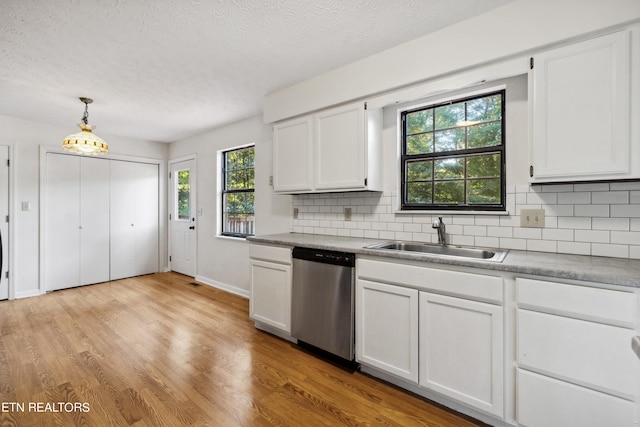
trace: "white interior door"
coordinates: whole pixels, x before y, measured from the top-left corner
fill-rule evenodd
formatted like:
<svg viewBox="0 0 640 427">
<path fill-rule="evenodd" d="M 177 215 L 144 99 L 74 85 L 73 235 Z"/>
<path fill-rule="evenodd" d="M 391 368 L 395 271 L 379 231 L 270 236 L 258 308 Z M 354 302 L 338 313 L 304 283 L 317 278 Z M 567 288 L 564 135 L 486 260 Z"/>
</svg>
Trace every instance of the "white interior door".
<svg viewBox="0 0 640 427">
<path fill-rule="evenodd" d="M 115 280 L 145 274 L 158 272 L 158 250 L 159 232 L 158 211 L 159 207 L 158 186 L 158 165 L 115 160 L 110 160 L 111 179 L 110 183 L 111 205 L 110 219 L 111 233 L 111 280 Z"/>
<path fill-rule="evenodd" d="M 45 269 L 45 291 L 50 291 L 69 288 L 80 284 L 80 272 L 79 268 L 80 260 L 80 182 L 79 178 L 80 170 L 80 157 L 76 156 L 47 153 L 44 231 L 45 255 L 44 263 Z"/>
<path fill-rule="evenodd" d="M 195 159 L 172 163 L 170 170 L 170 199 L 171 203 L 170 220 L 170 234 L 171 238 L 170 257 L 170 267 L 172 271 L 195 277 L 196 273 L 196 234 L 195 230 L 196 222 L 196 195 L 195 186 L 196 182 L 195 167 Z"/>
<path fill-rule="evenodd" d="M 110 216 L 109 187 L 109 161 L 101 158 L 80 157 L 80 261 L 79 265 L 81 285 L 104 282 L 110 280 L 110 239 L 109 220 Z"/>
<path fill-rule="evenodd" d="M 158 272 L 159 258 L 159 185 L 158 164 L 135 163 L 135 170 L 136 195 L 135 204 L 135 226 L 136 274 L 138 275 L 154 273 Z"/>
<path fill-rule="evenodd" d="M 136 198 L 135 177 L 135 163 L 126 161 L 110 160 L 110 226 L 111 232 L 110 251 L 111 259 L 110 272 L 111 280 L 115 280 L 136 275 L 136 253 L 134 228 L 135 224 L 135 202 Z"/>
<path fill-rule="evenodd" d="M 9 210 L 9 185 L 8 146 L 0 146 L 0 237 L 1 241 L 0 248 L 0 260 L 1 264 L 0 269 L 0 300 L 4 299 L 8 299 L 8 277 L 7 279 L 9 253 L 8 250 L 8 223 L 6 220 Z"/>
</svg>

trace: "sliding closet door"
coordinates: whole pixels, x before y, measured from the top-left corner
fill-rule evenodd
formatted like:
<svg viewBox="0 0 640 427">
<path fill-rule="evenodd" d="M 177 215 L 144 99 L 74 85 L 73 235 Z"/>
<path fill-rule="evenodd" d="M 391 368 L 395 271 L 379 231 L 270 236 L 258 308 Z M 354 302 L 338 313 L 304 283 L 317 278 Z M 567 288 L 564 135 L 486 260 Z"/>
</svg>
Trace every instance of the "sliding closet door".
<svg viewBox="0 0 640 427">
<path fill-rule="evenodd" d="M 158 165 L 112 160 L 110 165 L 111 171 L 111 280 L 151 273 L 158 272 L 158 234 L 159 230 L 158 219 L 159 206 L 158 201 Z"/>
<path fill-rule="evenodd" d="M 109 281 L 109 160 L 52 153 L 47 153 L 44 236 L 45 244 L 45 289 L 49 291 L 102 282 Z"/>
<path fill-rule="evenodd" d="M 134 237 L 136 188 L 135 181 L 135 163 L 123 161 L 110 161 L 111 174 L 110 188 L 111 212 L 111 279 L 115 280 L 136 275 L 135 262 L 136 250 Z"/>
<path fill-rule="evenodd" d="M 80 157 L 48 153 L 46 169 L 46 207 L 44 225 L 45 255 L 45 290 L 51 291 L 80 285 L 80 272 L 78 266 L 80 262 L 80 161 Z"/>
<path fill-rule="evenodd" d="M 109 229 L 109 160 L 85 157 L 80 159 L 80 249 L 80 285 L 104 282 L 110 280 L 109 259 L 110 254 L 109 247 L 110 234 Z"/>
<path fill-rule="evenodd" d="M 152 164 L 144 164 L 138 163 L 136 166 L 136 174 L 137 192 L 135 213 L 137 226 L 135 227 L 136 257 L 136 266 L 137 274 L 148 274 L 158 272 L 159 248 L 159 196 L 158 165 Z"/>
</svg>

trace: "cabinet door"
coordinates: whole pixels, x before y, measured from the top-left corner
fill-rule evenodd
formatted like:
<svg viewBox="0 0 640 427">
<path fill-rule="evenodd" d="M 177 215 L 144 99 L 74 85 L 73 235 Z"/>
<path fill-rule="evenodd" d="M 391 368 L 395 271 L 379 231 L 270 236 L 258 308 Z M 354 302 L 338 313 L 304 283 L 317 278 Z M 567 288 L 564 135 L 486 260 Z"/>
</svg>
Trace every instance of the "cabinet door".
<svg viewBox="0 0 640 427">
<path fill-rule="evenodd" d="M 80 246 L 81 250 L 79 267 L 80 271 L 80 285 L 104 282 L 110 280 L 110 258 L 109 213 L 110 209 L 109 196 L 109 160 L 84 157 L 80 159 L 80 226 L 81 230 L 80 237 Z"/>
<path fill-rule="evenodd" d="M 518 342 L 517 351 L 518 363 L 520 367 L 536 371 L 626 399 L 634 399 L 637 392 L 638 361 L 630 347 L 631 339 L 635 334 L 635 330 L 526 310 L 517 309 Z"/>
<path fill-rule="evenodd" d="M 523 370 L 517 369 L 517 420 L 520 426 L 535 427 L 591 427 L 614 426 L 619 427 L 626 426 L 630 427 L 638 425 L 635 410 L 634 403 L 586 388 L 575 385 Z"/>
<path fill-rule="evenodd" d="M 502 417 L 504 404 L 503 391 L 503 310 L 500 306 L 423 292 L 420 292 L 420 386 L 436 391 L 481 410 Z"/>
<path fill-rule="evenodd" d="M 533 170 L 532 182 L 630 178 L 631 151 L 630 126 L 630 31 L 616 33 L 542 53 L 533 58 L 531 101 L 532 119 L 531 145 Z"/>
<path fill-rule="evenodd" d="M 352 189 L 365 188 L 365 149 L 366 145 L 365 118 L 364 103 L 357 103 L 323 111 L 315 115 L 315 124 L 316 146 L 315 151 L 316 189 Z"/>
<path fill-rule="evenodd" d="M 313 189 L 313 171 L 312 167 L 313 145 L 312 122 L 311 116 L 303 117 L 275 124 L 273 128 L 273 156 L 274 192 L 305 192 Z"/>
<path fill-rule="evenodd" d="M 44 230 L 44 273 L 45 289 L 49 291 L 78 286 L 80 282 L 80 212 L 80 157 L 60 154 L 47 153 L 46 184 Z"/>
<path fill-rule="evenodd" d="M 289 334 L 291 333 L 291 266 L 282 264 L 274 263 L 250 259 L 251 279 L 250 316 L 253 320 L 261 322 L 279 329 Z"/>
<path fill-rule="evenodd" d="M 417 290 L 358 279 L 356 286 L 356 358 L 359 362 L 379 369 L 414 383 L 418 383 L 418 294 Z"/>
</svg>

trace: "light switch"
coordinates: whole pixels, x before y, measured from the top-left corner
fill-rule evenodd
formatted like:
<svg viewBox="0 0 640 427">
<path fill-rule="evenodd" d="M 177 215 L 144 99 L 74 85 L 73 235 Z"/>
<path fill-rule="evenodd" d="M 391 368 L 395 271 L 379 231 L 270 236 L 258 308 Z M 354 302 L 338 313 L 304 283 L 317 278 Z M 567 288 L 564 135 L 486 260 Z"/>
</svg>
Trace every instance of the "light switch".
<svg viewBox="0 0 640 427">
<path fill-rule="evenodd" d="M 521 209 L 520 214 L 520 226 L 526 228 L 544 228 L 545 224 L 545 209 Z"/>
<path fill-rule="evenodd" d="M 22 201 L 21 203 L 21 207 L 22 211 L 31 211 L 31 203 L 27 201 Z"/>
</svg>

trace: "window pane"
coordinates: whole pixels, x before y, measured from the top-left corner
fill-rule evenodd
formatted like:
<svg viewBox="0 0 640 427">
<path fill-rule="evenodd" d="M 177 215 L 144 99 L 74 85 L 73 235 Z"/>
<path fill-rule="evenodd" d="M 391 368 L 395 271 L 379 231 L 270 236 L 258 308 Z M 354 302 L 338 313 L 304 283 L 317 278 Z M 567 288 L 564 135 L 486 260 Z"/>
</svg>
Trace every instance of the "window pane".
<svg viewBox="0 0 640 427">
<path fill-rule="evenodd" d="M 432 182 L 411 182 L 407 184 L 407 203 L 425 203 L 432 204 Z"/>
<path fill-rule="evenodd" d="M 462 127 L 458 128 L 435 132 L 435 152 L 440 152 L 449 151 L 460 150 L 465 148 L 465 128 Z"/>
<path fill-rule="evenodd" d="M 488 123 L 475 125 L 468 127 L 468 148 L 474 148 L 499 145 L 502 143 L 502 129 L 501 122 L 492 122 Z"/>
<path fill-rule="evenodd" d="M 177 171 L 177 208 L 177 218 L 180 220 L 190 220 L 191 216 L 190 211 L 190 171 L 187 169 L 183 170 Z"/>
<path fill-rule="evenodd" d="M 407 164 L 406 179 L 409 181 L 423 181 L 432 179 L 432 175 L 433 161 L 414 161 Z"/>
<path fill-rule="evenodd" d="M 496 94 L 496 95 L 471 100 L 467 102 L 467 121 L 487 121 L 500 120 L 502 116 L 501 95 Z"/>
<path fill-rule="evenodd" d="M 406 134 L 409 135 L 417 133 L 421 133 L 431 131 L 433 128 L 433 110 L 430 109 L 407 114 L 406 117 Z"/>
<path fill-rule="evenodd" d="M 443 204 L 459 204 L 464 203 L 464 185 L 463 181 L 443 181 L 434 183 L 434 203 Z"/>
<path fill-rule="evenodd" d="M 406 140 L 406 148 L 407 154 L 411 154 L 428 153 L 433 152 L 433 133 L 428 133 L 422 134 L 408 136 Z"/>
<path fill-rule="evenodd" d="M 236 234 L 253 234 L 254 224 L 254 192 L 243 192 L 241 193 L 226 193 L 223 197 L 223 228 L 224 232 Z"/>
<path fill-rule="evenodd" d="M 500 179 L 475 179 L 473 180 L 469 180 L 467 186 L 467 199 L 469 204 L 499 204 L 501 200 L 501 192 Z"/>
<path fill-rule="evenodd" d="M 468 157 L 467 160 L 467 178 L 492 177 L 499 177 L 501 169 L 501 158 L 500 154 L 496 153 L 494 154 L 480 155 Z"/>
<path fill-rule="evenodd" d="M 445 179 L 464 178 L 464 158 L 446 158 L 448 159 L 435 160 L 435 179 Z"/>
<path fill-rule="evenodd" d="M 465 120 L 465 103 L 463 102 L 461 103 L 453 104 L 435 108 L 435 129 L 442 129 L 456 126 L 457 123 Z"/>
</svg>

